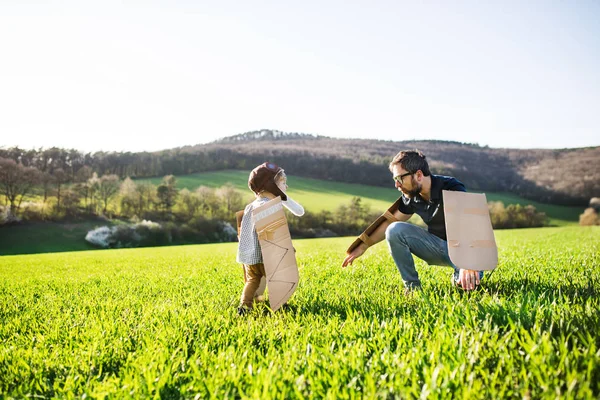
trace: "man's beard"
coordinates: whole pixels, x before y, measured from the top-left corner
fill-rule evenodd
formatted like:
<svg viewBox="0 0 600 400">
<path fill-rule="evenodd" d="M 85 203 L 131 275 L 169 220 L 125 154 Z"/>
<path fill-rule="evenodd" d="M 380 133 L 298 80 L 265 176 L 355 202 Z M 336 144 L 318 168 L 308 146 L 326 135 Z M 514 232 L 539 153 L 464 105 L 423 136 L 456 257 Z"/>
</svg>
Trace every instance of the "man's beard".
<svg viewBox="0 0 600 400">
<path fill-rule="evenodd" d="M 403 192 L 405 196 L 411 199 L 418 195 L 421 191 L 422 190 L 422 186 L 421 184 L 417 184 L 412 187 L 414 188 L 409 191 L 405 192 Z M 412 182 L 414 185 L 414 180 Z"/>
</svg>

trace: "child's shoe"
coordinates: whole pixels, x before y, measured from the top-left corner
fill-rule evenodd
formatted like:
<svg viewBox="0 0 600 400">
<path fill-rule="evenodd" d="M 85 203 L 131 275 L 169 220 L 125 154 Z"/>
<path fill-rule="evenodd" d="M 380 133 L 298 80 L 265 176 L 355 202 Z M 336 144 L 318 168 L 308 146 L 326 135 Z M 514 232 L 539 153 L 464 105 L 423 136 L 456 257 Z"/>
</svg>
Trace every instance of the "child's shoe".
<svg viewBox="0 0 600 400">
<path fill-rule="evenodd" d="M 245 306 L 241 306 L 237 308 L 237 314 L 241 316 L 246 315 L 249 313 L 250 313 L 251 309 Z"/>
</svg>

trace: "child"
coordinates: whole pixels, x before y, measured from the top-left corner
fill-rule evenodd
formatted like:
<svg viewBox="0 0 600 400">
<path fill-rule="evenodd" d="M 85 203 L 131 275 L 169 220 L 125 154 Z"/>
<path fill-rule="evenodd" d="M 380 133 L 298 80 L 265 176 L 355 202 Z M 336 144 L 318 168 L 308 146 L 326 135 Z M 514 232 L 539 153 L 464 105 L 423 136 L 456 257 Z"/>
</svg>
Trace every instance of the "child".
<svg viewBox="0 0 600 400">
<path fill-rule="evenodd" d="M 273 163 L 266 162 L 251 170 L 248 183 L 250 189 L 255 193 L 256 199 L 245 207 L 244 213 L 241 224 L 237 257 L 237 262 L 243 263 L 245 284 L 238 309 L 238 314 L 243 315 L 252 309 L 254 299 L 262 295 L 265 285 L 265 272 L 260 245 L 252 217 L 253 209 L 262 205 L 278 196 L 282 199 L 283 205 L 296 216 L 301 216 L 305 213 L 303 207 L 286 195 L 287 187 L 286 176 L 284 170 Z"/>
</svg>

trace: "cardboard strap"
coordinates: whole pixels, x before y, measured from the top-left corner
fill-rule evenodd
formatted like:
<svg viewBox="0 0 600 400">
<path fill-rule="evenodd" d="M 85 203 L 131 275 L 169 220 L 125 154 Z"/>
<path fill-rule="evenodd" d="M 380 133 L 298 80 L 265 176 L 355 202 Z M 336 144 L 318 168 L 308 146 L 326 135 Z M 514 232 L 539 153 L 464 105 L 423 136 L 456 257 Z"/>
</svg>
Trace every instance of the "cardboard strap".
<svg viewBox="0 0 600 400">
<path fill-rule="evenodd" d="M 374 244 L 370 237 L 364 231 L 359 237 L 359 239 L 370 247 L 371 246 Z"/>
<path fill-rule="evenodd" d="M 401 221 L 393 215 L 388 209 L 383 215 L 384 218 L 391 222 L 396 222 Z"/>
<path fill-rule="evenodd" d="M 275 221 L 266 226 L 262 229 L 259 231 L 257 231 L 258 239 L 261 240 L 271 240 L 273 239 L 275 230 L 287 224 L 286 220 L 282 218 Z"/>
<path fill-rule="evenodd" d="M 469 243 L 469 247 L 474 248 L 495 248 L 496 246 L 495 242 L 491 240 L 474 240 Z M 448 245 L 451 247 L 460 247 L 461 243 L 457 240 L 448 240 Z"/>
<path fill-rule="evenodd" d="M 384 219 L 390 222 L 396 222 L 401 221 L 393 215 L 388 209 L 386 212 L 382 214 L 378 219 L 382 221 L 379 223 L 383 222 L 383 218 Z M 367 230 L 360 235 L 358 239 L 359 239 L 370 247 L 371 246 L 375 244 L 367 233 Z"/>
</svg>

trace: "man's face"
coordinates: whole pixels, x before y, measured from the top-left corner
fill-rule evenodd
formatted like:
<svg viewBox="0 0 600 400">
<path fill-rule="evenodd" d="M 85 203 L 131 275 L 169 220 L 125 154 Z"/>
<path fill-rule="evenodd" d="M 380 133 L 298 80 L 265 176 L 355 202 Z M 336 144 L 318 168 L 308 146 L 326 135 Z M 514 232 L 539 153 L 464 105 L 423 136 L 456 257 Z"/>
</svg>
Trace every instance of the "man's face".
<svg viewBox="0 0 600 400">
<path fill-rule="evenodd" d="M 403 169 L 401 165 L 397 164 L 394 165 L 392 170 L 393 176 L 395 183 L 396 188 L 404 194 L 407 198 L 412 198 L 418 194 L 422 189 L 422 185 L 414 179 L 414 175 Z"/>
</svg>

